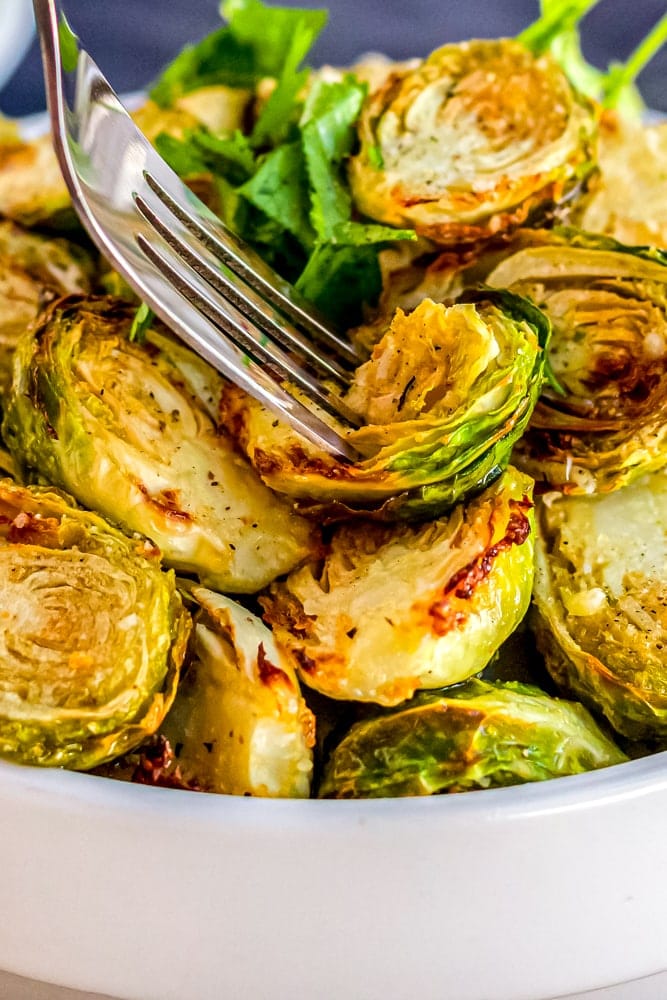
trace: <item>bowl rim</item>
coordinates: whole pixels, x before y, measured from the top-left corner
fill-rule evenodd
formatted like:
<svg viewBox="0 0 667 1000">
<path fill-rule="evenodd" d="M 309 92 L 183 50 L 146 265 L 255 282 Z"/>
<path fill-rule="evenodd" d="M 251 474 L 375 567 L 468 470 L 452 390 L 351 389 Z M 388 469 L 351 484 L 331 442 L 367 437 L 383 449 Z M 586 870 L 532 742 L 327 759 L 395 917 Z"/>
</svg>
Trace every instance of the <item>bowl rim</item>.
<svg viewBox="0 0 667 1000">
<path fill-rule="evenodd" d="M 420 823 L 432 816 L 436 823 L 505 822 L 603 807 L 622 799 L 637 799 L 667 790 L 667 751 L 660 752 L 590 772 L 504 787 L 473 790 L 457 794 L 346 800 L 324 799 L 267 798 L 185 790 L 146 785 L 87 773 L 30 766 L 0 759 L 0 801 L 29 801 L 38 797 L 41 806 L 64 808 L 134 817 L 139 821 L 154 814 L 175 823 L 245 826 L 265 822 L 270 827 L 277 819 L 294 827 L 318 825 L 324 820 L 343 824 L 376 818 L 397 822 L 419 815 Z"/>
<path fill-rule="evenodd" d="M 189 824 L 198 820 L 233 822 L 240 825 L 256 824 L 258 810 L 270 822 L 277 816 L 302 824 L 304 820 L 316 822 L 324 815 L 344 821 L 377 815 L 395 820 L 419 813 L 422 822 L 425 809 L 441 822 L 444 815 L 448 822 L 455 820 L 479 822 L 480 817 L 503 821 L 525 816 L 594 808 L 621 798 L 635 798 L 667 789 L 667 750 L 592 771 L 498 788 L 477 789 L 455 794 L 356 799 L 350 800 L 252 797 L 210 792 L 198 792 L 147 785 L 81 772 L 24 765 L 0 758 L 0 799 L 38 796 L 50 799 L 54 805 L 77 802 L 80 806 L 127 814 L 128 807 L 137 816 L 157 812 L 176 821 L 185 818 Z M 48 112 L 41 111 L 17 120 L 25 140 L 38 138 L 49 128 Z M 137 107 L 145 97 L 145 90 L 121 94 L 122 101 L 131 108 Z M 645 124 L 654 125 L 667 121 L 666 113 L 647 108 Z"/>
</svg>

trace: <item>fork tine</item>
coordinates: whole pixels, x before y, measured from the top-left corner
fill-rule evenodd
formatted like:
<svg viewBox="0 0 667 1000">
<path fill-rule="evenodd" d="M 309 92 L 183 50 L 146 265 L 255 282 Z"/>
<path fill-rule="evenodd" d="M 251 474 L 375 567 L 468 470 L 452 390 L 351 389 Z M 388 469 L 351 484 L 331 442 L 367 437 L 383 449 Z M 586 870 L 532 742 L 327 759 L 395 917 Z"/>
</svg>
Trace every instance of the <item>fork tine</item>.
<svg viewBox="0 0 667 1000">
<path fill-rule="evenodd" d="M 238 309 L 214 288 L 209 288 L 208 295 L 199 283 L 195 284 L 183 270 L 182 263 L 188 263 L 175 246 L 176 238 L 171 235 L 168 247 L 176 253 L 176 266 L 141 234 L 137 234 L 137 242 L 142 251 L 158 270 L 165 276 L 182 296 L 228 337 L 246 355 L 253 360 L 268 367 L 264 369 L 277 385 L 294 383 L 307 398 L 337 420 L 350 426 L 359 426 L 359 417 L 345 405 L 338 394 L 298 365 L 280 346 L 253 324 L 245 312 Z"/>
<path fill-rule="evenodd" d="M 288 390 L 284 373 L 294 371 L 294 358 L 250 324 L 242 310 L 235 309 L 195 269 L 183 277 L 183 261 L 138 210 L 133 193 L 139 190 L 148 200 L 159 197 L 144 178 L 146 168 L 178 208 L 179 202 L 191 206 L 182 223 L 172 211 L 175 229 L 187 233 L 191 212 L 203 214 L 200 227 L 205 234 L 221 224 L 189 190 L 149 144 L 93 60 L 79 47 L 73 111 L 66 100 L 56 0 L 34 0 L 37 26 L 41 44 L 54 147 L 75 208 L 91 239 L 147 305 L 194 351 L 225 376 L 278 415 L 304 437 L 339 461 L 356 462 L 359 456 L 336 421 L 346 414 L 352 424 L 356 416 L 347 411 L 332 389 L 301 368 L 305 400 L 316 400 L 323 409 L 304 404 L 297 389 Z M 359 362 L 352 348 L 341 341 L 351 365 Z M 273 274 L 265 266 L 264 279 L 270 289 Z M 221 308 L 235 319 L 234 323 L 221 319 Z M 329 345 L 335 356 L 340 347 L 336 338 Z M 307 308 L 304 322 L 295 325 L 309 329 Z M 289 300 L 289 285 L 280 282 Z M 248 266 L 250 274 L 256 254 Z M 155 240 L 160 250 L 150 247 Z M 331 333 L 323 327 L 325 339 Z"/>
<path fill-rule="evenodd" d="M 308 340 L 288 321 L 278 314 L 275 308 L 236 275 L 225 273 L 216 257 L 214 266 L 191 245 L 179 238 L 173 228 L 166 224 L 140 194 L 135 193 L 134 200 L 139 211 L 178 256 L 237 309 L 246 315 L 270 337 L 279 344 L 289 353 L 302 357 L 325 378 L 333 379 L 343 390 L 349 385 L 350 372 L 339 365 L 336 360 L 316 351 L 313 344 Z M 150 175 L 145 174 L 147 182 Z M 192 231 L 187 227 L 188 234 Z"/>
<path fill-rule="evenodd" d="M 219 219 L 206 209 L 206 215 L 202 210 L 205 206 L 197 205 L 197 218 L 193 214 L 192 209 L 181 203 L 174 197 L 175 191 L 169 191 L 148 171 L 143 174 L 147 184 L 170 212 L 218 258 L 280 312 L 291 320 L 294 325 L 303 329 L 332 353 L 356 367 L 363 360 L 353 345 L 339 336 L 329 328 L 323 319 L 316 315 L 312 306 L 300 297 L 294 288 L 273 271 L 259 255 Z M 187 197 L 195 198 L 186 188 Z M 210 214 L 210 225 L 206 225 L 206 219 Z"/>
</svg>

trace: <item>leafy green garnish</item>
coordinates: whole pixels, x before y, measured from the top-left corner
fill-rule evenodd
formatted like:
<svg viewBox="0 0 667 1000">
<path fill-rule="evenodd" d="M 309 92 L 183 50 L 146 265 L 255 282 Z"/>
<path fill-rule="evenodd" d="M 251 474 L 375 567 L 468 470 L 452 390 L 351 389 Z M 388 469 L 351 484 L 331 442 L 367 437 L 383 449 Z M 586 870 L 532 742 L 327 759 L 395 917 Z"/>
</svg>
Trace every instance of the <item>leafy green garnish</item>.
<svg viewBox="0 0 667 1000">
<path fill-rule="evenodd" d="M 294 37 L 304 31 L 296 47 L 298 63 L 305 59 L 313 43 L 326 24 L 328 14 L 326 10 L 268 6 L 258 0 L 227 0 L 221 6 L 222 14 L 229 23 L 229 29 L 240 43 L 250 46 L 254 51 L 257 80 L 263 77 L 279 77 L 294 47 Z"/>
<path fill-rule="evenodd" d="M 251 46 L 239 42 L 226 26 L 209 35 L 196 44 L 187 46 L 181 52 L 169 65 L 149 91 L 150 97 L 163 108 L 174 104 L 179 97 L 197 88 L 213 85 L 224 85 L 232 87 L 252 87 L 258 78 L 255 55 Z"/>
<path fill-rule="evenodd" d="M 253 145 L 260 147 L 267 144 L 275 144 L 286 138 L 289 132 L 291 117 L 297 103 L 299 94 L 307 82 L 309 71 L 299 67 L 323 26 L 326 18 L 325 14 L 317 21 L 312 18 L 303 17 L 296 22 L 278 79 L 276 87 L 269 97 L 259 116 L 251 137 Z M 312 14 L 323 14 L 323 12 L 308 12 Z"/>
<path fill-rule="evenodd" d="M 539 18 L 518 36 L 518 40 L 536 54 L 540 54 L 551 49 L 552 45 L 561 37 L 576 32 L 580 21 L 600 0 L 541 0 L 541 13 Z"/>
<path fill-rule="evenodd" d="M 349 219 L 351 212 L 351 196 L 341 170 L 341 164 L 351 150 L 354 134 L 353 126 L 360 111 L 367 88 L 351 76 L 341 83 L 326 84 L 318 81 L 313 88 L 305 104 L 301 122 L 302 146 L 311 193 L 310 221 L 320 240 L 331 241 L 335 227 Z"/>
<path fill-rule="evenodd" d="M 280 80 L 284 73 L 292 77 L 326 22 L 327 12 L 322 10 L 307 10 L 266 6 L 258 0 L 229 0 L 221 6 L 228 24 L 193 45 L 186 46 L 166 69 L 150 90 L 150 97 L 162 107 L 170 106 L 182 95 L 197 88 L 213 85 L 253 88 L 263 77 L 273 77 Z"/>
<path fill-rule="evenodd" d="M 624 63 L 610 65 L 606 72 L 588 63 L 582 52 L 579 28 L 580 21 L 598 4 L 599 0 L 541 0 L 541 16 L 517 37 L 521 42 L 538 55 L 548 50 L 559 63 L 574 86 L 580 91 L 602 103 L 604 107 L 617 108 L 628 116 L 642 114 L 644 106 L 634 82 L 641 71 L 667 40 L 667 14 L 664 15 Z"/>
<path fill-rule="evenodd" d="M 187 131 L 182 140 L 162 134 L 155 142 L 160 153 L 182 177 L 209 172 L 218 191 L 223 220 L 257 250 L 283 276 L 296 283 L 301 292 L 334 322 L 349 326 L 361 319 L 363 302 L 374 303 L 382 289 L 377 250 L 390 241 L 415 238 L 414 232 L 353 220 L 353 204 L 344 168 L 357 142 L 355 127 L 368 87 L 350 74 L 337 82 L 309 81 L 309 70 L 301 68 L 308 51 L 325 22 L 325 12 L 265 7 L 259 0 L 228 0 L 222 9 L 229 22 L 212 46 L 209 39 L 177 59 L 158 83 L 158 97 L 177 94 L 199 84 L 197 72 L 208 80 L 214 63 L 220 80 L 226 77 L 229 54 L 251 51 L 255 81 L 271 76 L 276 82 L 250 134 L 214 135 L 203 126 Z"/>
<path fill-rule="evenodd" d="M 143 344 L 146 339 L 146 335 L 153 323 L 155 315 L 148 305 L 141 303 L 136 312 L 128 335 L 129 341 Z"/>
<path fill-rule="evenodd" d="M 186 130 L 184 140 L 180 140 L 166 133 L 159 134 L 155 143 L 157 150 L 170 166 L 181 176 L 192 176 L 208 172 L 227 177 L 234 183 L 241 184 L 250 178 L 256 168 L 255 155 L 246 136 L 237 130 L 230 136 L 217 136 L 202 128 Z"/>
<path fill-rule="evenodd" d="M 314 234 L 309 222 L 308 182 L 304 166 L 302 150 L 299 141 L 277 147 L 266 155 L 253 177 L 239 189 L 239 193 L 271 219 L 293 235 L 306 250 L 314 243 Z"/>
<path fill-rule="evenodd" d="M 361 319 L 360 303 L 376 301 L 381 291 L 381 275 L 376 248 L 372 246 L 340 246 L 324 243 L 316 247 L 296 283 L 297 290 L 308 300 L 314 303 L 320 312 L 330 318 L 336 324 L 344 328 Z"/>
</svg>

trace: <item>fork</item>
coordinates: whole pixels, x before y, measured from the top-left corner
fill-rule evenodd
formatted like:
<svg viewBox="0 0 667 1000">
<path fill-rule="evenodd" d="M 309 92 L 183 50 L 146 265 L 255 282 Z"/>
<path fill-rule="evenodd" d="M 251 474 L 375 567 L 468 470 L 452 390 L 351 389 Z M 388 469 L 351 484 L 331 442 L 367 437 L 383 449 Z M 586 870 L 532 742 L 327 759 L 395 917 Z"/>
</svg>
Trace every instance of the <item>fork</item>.
<svg viewBox="0 0 667 1000">
<path fill-rule="evenodd" d="M 69 29 L 58 0 L 32 0 L 41 45 L 48 107 L 55 151 L 77 215 L 94 243 L 140 297 L 186 344 L 228 378 L 289 423 L 299 433 L 340 461 L 354 461 L 358 455 L 343 435 L 360 421 L 342 399 L 353 369 L 361 360 L 352 345 L 332 331 L 301 297 L 191 192 L 142 134 L 103 74 Z M 64 94 L 67 80 L 76 71 L 72 107 Z"/>
</svg>

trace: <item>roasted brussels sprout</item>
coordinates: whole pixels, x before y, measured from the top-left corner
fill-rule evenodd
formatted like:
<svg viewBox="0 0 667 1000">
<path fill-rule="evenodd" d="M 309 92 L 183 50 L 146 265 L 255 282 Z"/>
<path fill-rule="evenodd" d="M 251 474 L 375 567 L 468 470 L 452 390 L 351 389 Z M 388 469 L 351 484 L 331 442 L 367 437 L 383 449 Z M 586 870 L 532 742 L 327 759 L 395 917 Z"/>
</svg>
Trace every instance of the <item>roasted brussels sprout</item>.
<svg viewBox="0 0 667 1000">
<path fill-rule="evenodd" d="M 141 532 L 161 548 L 166 563 L 182 571 L 198 574 L 203 583 L 233 592 L 253 592 L 300 562 L 312 551 L 312 529 L 259 481 L 258 477 L 226 437 L 220 435 L 196 393 L 212 383 L 208 366 L 183 346 L 156 330 L 151 331 L 145 346 L 128 341 L 135 309 L 115 299 L 71 296 L 53 304 L 19 346 L 4 426 L 5 439 L 18 461 L 128 530 Z"/>
<path fill-rule="evenodd" d="M 4 136 L 0 144 L 0 216 L 28 227 L 39 226 L 66 230 L 78 228 L 78 221 L 72 207 L 69 193 L 62 176 L 49 134 L 33 140 L 24 140 L 18 134 L 13 137 Z"/>
<path fill-rule="evenodd" d="M 43 306 L 55 297 L 70 293 L 90 291 L 95 277 L 95 268 L 92 257 L 76 244 L 61 238 L 50 239 L 24 230 L 9 222 L 0 222 L 0 398 L 6 394 L 11 380 L 12 359 L 17 342 Z"/>
<path fill-rule="evenodd" d="M 0 482 L 0 579 L 3 612 L 0 621 L 0 755 L 24 763 L 88 769 L 135 746 L 158 728 L 173 699 L 191 622 L 175 589 L 174 575 L 161 571 L 158 551 L 148 542 L 123 535 L 95 514 L 84 512 L 50 489 L 20 487 L 7 480 Z"/>
<path fill-rule="evenodd" d="M 192 648 L 193 657 L 181 682 L 176 699 L 161 731 L 174 749 L 182 782 L 205 791 L 276 797 L 308 797 L 310 789 L 315 722 L 300 693 L 298 681 L 291 665 L 279 650 L 269 630 L 249 611 L 224 597 L 196 586 L 191 593 L 201 609 L 196 617 Z"/>
<path fill-rule="evenodd" d="M 138 127 L 151 142 L 155 142 L 158 136 L 165 134 L 179 138 L 184 137 L 190 129 L 201 124 L 217 134 L 231 133 L 243 127 L 244 117 L 253 94 L 249 89 L 215 85 L 199 87 L 178 97 L 170 107 L 163 107 L 150 98 L 133 113 L 133 118 Z"/>
<path fill-rule="evenodd" d="M 406 707 L 356 723 L 332 753 L 319 790 L 320 797 L 347 798 L 426 795 L 517 784 L 579 773 L 623 762 L 627 758 L 600 729 L 582 705 L 549 697 L 537 687 L 517 683 L 495 684 L 475 680 L 436 695 L 419 695 Z"/>
<path fill-rule="evenodd" d="M 356 511 L 381 519 L 437 516 L 460 500 L 481 490 L 496 478 L 507 465 L 512 447 L 526 426 L 541 387 L 549 325 L 543 314 L 526 300 L 504 292 L 488 292 L 449 308 L 426 299 L 408 316 L 399 310 L 368 362 L 358 369 L 346 400 L 367 422 L 360 429 L 348 432 L 348 440 L 363 458 L 346 466 L 312 446 L 242 390 L 228 384 L 221 397 L 221 418 L 269 487 L 296 498 L 303 513 L 324 512 L 335 519 Z"/>
<path fill-rule="evenodd" d="M 532 298 L 549 316 L 553 329 L 548 359 L 564 394 L 547 387 L 534 411 L 528 431 L 516 450 L 514 460 L 537 480 L 568 493 L 612 491 L 647 471 L 667 465 L 667 255 L 658 250 L 625 247 L 615 241 L 570 230 L 527 235 L 523 247 L 505 259 L 488 276 L 489 285 L 508 287 Z"/>
<path fill-rule="evenodd" d="M 533 564 L 531 480 L 510 468 L 500 480 L 466 506 L 458 506 L 449 517 L 415 526 L 355 522 L 336 529 L 323 562 L 305 566 L 272 587 L 269 596 L 260 599 L 278 641 L 294 661 L 304 682 L 330 697 L 393 705 L 410 697 L 416 690 L 456 683 L 480 671 L 525 615 L 530 597 Z"/>
<path fill-rule="evenodd" d="M 627 244 L 646 244 L 667 248 L 667 198 L 665 194 L 664 164 L 667 160 L 667 123 L 648 125 L 634 119 L 629 119 L 607 111 L 601 121 L 599 160 L 601 176 L 590 199 L 583 208 L 583 215 L 576 221 L 584 229 L 609 235 Z"/>
<path fill-rule="evenodd" d="M 359 122 L 360 151 L 350 162 L 349 179 L 358 210 L 371 218 L 396 226 L 408 226 L 439 244 L 454 245 L 479 242 L 510 231 L 552 211 L 574 196 L 595 164 L 596 115 L 590 103 L 574 91 L 560 67 L 547 55 L 536 57 L 517 41 L 502 39 L 449 44 L 435 51 L 418 67 L 395 72 L 367 101 Z"/>
<path fill-rule="evenodd" d="M 25 140 L 17 130 L 5 129 L 0 136 L 0 216 L 25 226 L 62 230 L 79 229 L 79 224 L 53 148 L 49 134 Z M 136 123 L 152 143 L 161 135 L 180 137 L 188 130 L 202 123 L 217 130 L 232 130 L 241 126 L 244 112 L 250 96 L 248 90 L 226 87 L 203 87 L 180 98 L 172 108 L 162 108 L 149 99 L 132 114 Z M 210 184 L 196 181 L 193 186 L 204 195 L 209 193 Z"/>
<path fill-rule="evenodd" d="M 618 732 L 632 738 L 667 736 L 667 604 L 665 582 L 667 523 L 667 475 L 660 471 L 609 495 L 588 497 L 565 497 L 551 494 L 539 507 L 533 622 L 540 650 L 556 683 L 605 715 Z"/>
</svg>

